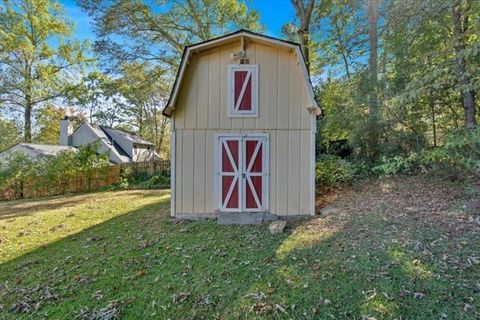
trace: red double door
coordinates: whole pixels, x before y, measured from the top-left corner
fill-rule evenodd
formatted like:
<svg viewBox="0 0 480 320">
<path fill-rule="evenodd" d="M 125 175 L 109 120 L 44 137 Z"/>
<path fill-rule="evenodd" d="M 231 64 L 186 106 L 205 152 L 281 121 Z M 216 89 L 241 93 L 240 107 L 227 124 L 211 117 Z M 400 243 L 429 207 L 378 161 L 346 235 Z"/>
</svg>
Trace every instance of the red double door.
<svg viewBox="0 0 480 320">
<path fill-rule="evenodd" d="M 218 142 L 219 158 L 218 175 L 219 179 L 218 183 L 219 187 L 219 211 L 251 212 L 267 210 L 268 170 L 268 144 L 267 136 L 261 135 L 248 135 L 246 136 L 219 136 Z"/>
</svg>

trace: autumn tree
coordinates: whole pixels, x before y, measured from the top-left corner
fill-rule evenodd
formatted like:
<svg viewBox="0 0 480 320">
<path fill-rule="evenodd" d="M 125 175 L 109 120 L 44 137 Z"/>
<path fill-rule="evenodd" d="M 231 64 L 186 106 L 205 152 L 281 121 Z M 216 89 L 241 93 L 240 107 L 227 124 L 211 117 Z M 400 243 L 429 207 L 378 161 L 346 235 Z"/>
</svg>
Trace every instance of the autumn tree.
<svg viewBox="0 0 480 320">
<path fill-rule="evenodd" d="M 368 32 L 368 47 L 369 51 L 368 60 L 368 87 L 369 111 L 366 128 L 366 147 L 365 154 L 372 157 L 376 157 L 380 154 L 379 145 L 380 108 L 378 98 L 378 23 L 379 19 L 378 10 L 378 4 L 379 0 L 367 0 Z"/>
<path fill-rule="evenodd" d="M 310 24 L 315 2 L 315 0 L 290 0 L 295 10 L 296 16 L 298 20 L 298 25 L 296 29 L 301 49 L 304 57 L 307 70 L 310 74 L 310 66 L 311 62 L 310 53 L 311 39 L 312 37 L 310 33 Z"/>
<path fill-rule="evenodd" d="M 218 1 L 202 0 L 174 0 L 170 1 L 146 2 L 126 0 L 77 0 L 78 4 L 92 17 L 95 22 L 94 28 L 98 38 L 95 44 L 95 49 L 104 57 L 103 62 L 114 70 L 123 62 L 149 62 L 154 65 L 161 65 L 166 69 L 175 69 L 179 62 L 184 46 L 197 42 L 207 40 L 239 28 L 254 30 L 260 30 L 259 17 L 257 12 L 248 8 L 246 4 L 235 0 Z"/>
<path fill-rule="evenodd" d="M 0 66 L 2 73 L 0 80 L 0 102 L 14 111 L 22 113 L 24 117 L 24 141 L 30 142 L 32 138 L 32 120 L 33 114 L 39 106 L 59 98 L 65 97 L 72 88 L 74 79 L 68 76 L 70 72 L 74 72 L 88 60 L 85 55 L 85 44 L 78 41 L 69 40 L 72 30 L 72 26 L 64 16 L 61 7 L 57 2 L 49 0 L 2 0 L 0 10 Z"/>
<path fill-rule="evenodd" d="M 162 116 L 161 112 L 168 98 L 169 92 L 168 88 L 169 84 L 166 78 L 166 73 L 159 67 L 151 67 L 148 65 L 136 63 L 124 63 L 121 75 L 116 81 L 118 92 L 124 99 L 123 111 L 127 122 L 142 136 L 154 142 L 158 152 L 162 149 L 168 133 L 167 129 L 168 119 Z"/>
<path fill-rule="evenodd" d="M 471 27 L 473 15 L 472 8 L 472 0 L 453 0 L 452 3 L 451 8 L 453 27 L 453 45 L 455 53 L 455 60 L 462 99 L 464 111 L 465 126 L 468 128 L 473 128 L 477 125 L 476 116 L 476 98 L 468 68 L 468 62 L 465 57 L 468 53 L 466 53 L 468 38 L 472 36 L 472 29 Z M 478 12 L 476 16 L 478 20 Z"/>
<path fill-rule="evenodd" d="M 20 129 L 17 125 L 13 120 L 3 119 L 5 118 L 0 117 L 0 152 L 16 144 L 17 143 L 21 142 L 21 133 Z"/>
<path fill-rule="evenodd" d="M 75 108 L 69 107 L 70 108 L 57 107 L 51 104 L 47 104 L 39 109 L 36 115 L 36 127 L 38 128 L 35 132 L 33 139 L 34 143 L 49 144 L 59 144 L 60 138 L 60 121 L 67 115 L 72 118 L 74 128 L 77 128 L 85 119 L 85 114 L 78 112 Z"/>
</svg>

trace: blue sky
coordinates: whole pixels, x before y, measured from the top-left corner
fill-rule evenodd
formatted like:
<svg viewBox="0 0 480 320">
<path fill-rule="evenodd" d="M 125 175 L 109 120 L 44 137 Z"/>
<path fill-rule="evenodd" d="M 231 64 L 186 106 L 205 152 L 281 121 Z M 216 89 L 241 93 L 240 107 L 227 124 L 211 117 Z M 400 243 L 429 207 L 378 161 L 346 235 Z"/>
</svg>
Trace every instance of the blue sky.
<svg viewBox="0 0 480 320">
<path fill-rule="evenodd" d="M 252 0 L 248 5 L 260 13 L 261 22 L 266 28 L 265 33 L 272 36 L 281 37 L 281 28 L 284 23 L 291 21 L 294 16 L 294 11 L 292 6 L 290 0 Z M 79 39 L 87 39 L 93 42 L 95 38 L 90 21 L 89 17 L 76 5 L 75 0 L 60 0 L 59 2 L 63 4 L 66 15 L 76 24 L 76 30 L 74 36 Z"/>
</svg>

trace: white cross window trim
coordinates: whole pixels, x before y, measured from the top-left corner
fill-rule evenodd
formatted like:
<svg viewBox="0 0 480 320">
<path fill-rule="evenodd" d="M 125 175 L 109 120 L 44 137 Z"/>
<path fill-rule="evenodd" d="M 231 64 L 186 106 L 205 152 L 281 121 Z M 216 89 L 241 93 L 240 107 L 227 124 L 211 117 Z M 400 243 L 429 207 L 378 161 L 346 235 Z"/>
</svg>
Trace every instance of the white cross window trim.
<svg viewBox="0 0 480 320">
<path fill-rule="evenodd" d="M 258 117 L 258 65 L 234 64 L 228 65 L 228 76 L 227 81 L 228 95 L 227 100 L 228 108 L 227 117 Z M 246 72 L 246 76 L 241 85 L 241 89 L 236 101 L 235 88 L 240 88 L 239 84 L 235 80 L 235 74 L 238 72 Z M 250 90 L 251 108 L 243 111 L 240 107 L 243 100 L 248 95 L 246 92 L 250 80 Z"/>
</svg>

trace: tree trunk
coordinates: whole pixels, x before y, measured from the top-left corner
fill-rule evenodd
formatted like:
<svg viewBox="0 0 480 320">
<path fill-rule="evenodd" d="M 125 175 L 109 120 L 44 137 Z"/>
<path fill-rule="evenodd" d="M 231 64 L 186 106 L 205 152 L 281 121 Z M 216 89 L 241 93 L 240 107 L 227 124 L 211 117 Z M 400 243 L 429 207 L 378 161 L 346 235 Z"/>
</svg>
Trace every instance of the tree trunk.
<svg viewBox="0 0 480 320">
<path fill-rule="evenodd" d="M 429 104 L 431 111 L 432 128 L 433 134 L 433 146 L 436 147 L 437 147 L 437 135 L 436 116 L 435 103 L 434 98 L 432 93 L 430 93 L 429 98 Z"/>
<path fill-rule="evenodd" d="M 345 69 L 347 78 L 347 80 L 351 80 L 351 76 L 349 64 L 346 51 L 347 51 L 346 46 L 342 38 L 341 33 L 341 28 L 338 23 L 337 21 L 332 22 L 335 27 L 336 34 L 338 38 L 337 39 L 340 49 L 339 47 L 340 54 L 341 54 Z"/>
<path fill-rule="evenodd" d="M 310 43 L 310 23 L 311 17 L 313 10 L 314 4 L 314 0 L 309 0 L 305 3 L 301 0 L 291 0 L 292 4 L 294 7 L 297 16 L 300 21 L 300 24 L 297 31 L 299 38 L 301 50 L 304 57 L 305 62 L 308 74 L 310 74 L 310 66 L 311 68 L 309 47 Z"/>
<path fill-rule="evenodd" d="M 459 82 L 462 88 L 461 92 L 463 109 L 464 109 L 464 119 L 466 128 L 473 128 L 477 126 L 476 117 L 476 113 L 475 96 L 474 92 L 471 88 L 471 80 L 468 74 L 467 65 L 467 61 L 462 55 L 466 47 L 467 32 L 469 27 L 469 20 L 468 12 L 471 7 L 471 0 L 461 1 L 463 0 L 456 0 L 452 7 L 453 31 L 453 38 L 455 53 L 455 61 L 459 78 Z"/>
<path fill-rule="evenodd" d="M 24 142 L 28 142 L 28 143 L 32 142 L 31 127 L 32 107 L 31 99 L 29 95 L 28 94 L 26 98 L 24 117 Z"/>
<path fill-rule="evenodd" d="M 167 123 L 168 125 L 168 120 L 165 118 L 164 117 L 161 121 L 160 130 L 160 134 L 158 144 L 158 152 L 161 157 L 161 149 L 162 149 L 165 138 Z"/>
<path fill-rule="evenodd" d="M 378 137 L 379 114 L 378 93 L 378 34 L 377 30 L 378 18 L 378 0 L 367 0 L 367 9 L 369 24 L 369 58 L 368 62 L 369 82 L 369 117 L 367 127 L 367 146 L 368 150 L 365 150 L 368 156 L 375 157 L 379 154 Z"/>
</svg>

